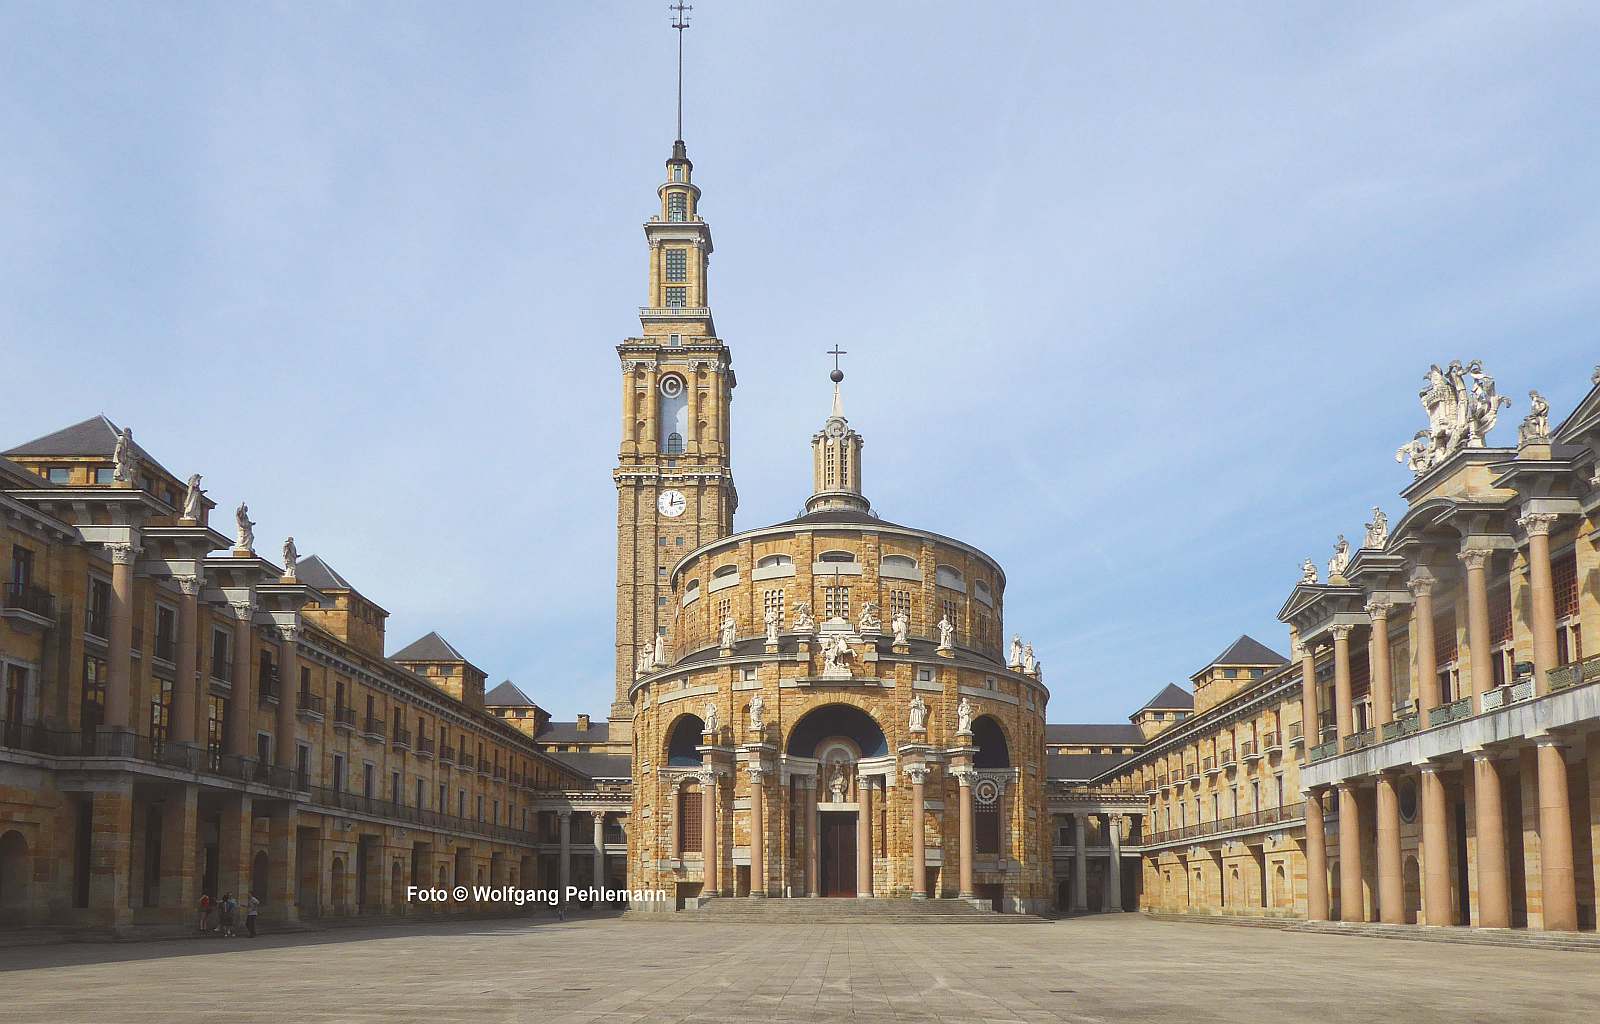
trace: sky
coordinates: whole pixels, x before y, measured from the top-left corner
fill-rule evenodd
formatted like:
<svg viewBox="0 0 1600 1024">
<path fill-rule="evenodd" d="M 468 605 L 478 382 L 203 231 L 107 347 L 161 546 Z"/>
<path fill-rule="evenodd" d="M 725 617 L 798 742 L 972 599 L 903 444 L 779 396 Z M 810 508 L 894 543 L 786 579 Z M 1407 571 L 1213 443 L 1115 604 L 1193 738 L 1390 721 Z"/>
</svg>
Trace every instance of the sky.
<svg viewBox="0 0 1600 1024">
<path fill-rule="evenodd" d="M 1428 364 L 1479 358 L 1513 401 L 1491 439 L 1510 445 L 1535 387 L 1562 417 L 1589 388 L 1600 319 L 1600 6 L 1581 4 L 1190 5 L 696 0 L 686 41 L 684 132 L 714 239 L 711 303 L 737 369 L 732 431 L 741 530 L 794 516 L 810 489 L 809 438 L 829 412 L 828 347 L 846 348 L 845 410 L 865 439 L 863 486 L 881 515 L 975 543 L 1007 567 L 1006 626 L 1032 642 L 1045 668 L 1051 722 L 1121 721 L 1168 682 L 1183 682 L 1244 632 L 1286 653 L 1287 630 L 1274 619 L 1307 556 L 1324 565 L 1339 532 L 1357 541 L 1375 503 L 1398 520 L 1409 474 L 1392 455 L 1426 420 L 1417 397 Z M 497 681 L 509 677 L 559 718 L 606 713 L 611 700 L 620 371 L 615 345 L 636 333 L 646 285 L 644 233 L 674 134 L 674 44 L 666 2 L 407 4 L 13 3 L 0 20 L 0 448 L 104 412 L 179 476 L 199 471 L 223 514 L 248 499 L 264 552 L 291 533 L 387 610 L 390 651 L 435 628 Z"/>
</svg>

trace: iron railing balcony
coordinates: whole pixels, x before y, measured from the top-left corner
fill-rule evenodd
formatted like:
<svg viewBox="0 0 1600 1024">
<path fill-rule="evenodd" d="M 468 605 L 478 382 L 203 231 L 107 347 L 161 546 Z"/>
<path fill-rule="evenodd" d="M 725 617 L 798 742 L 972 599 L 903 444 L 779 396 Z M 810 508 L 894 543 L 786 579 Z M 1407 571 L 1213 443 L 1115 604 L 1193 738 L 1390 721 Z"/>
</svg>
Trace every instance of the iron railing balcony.
<svg viewBox="0 0 1600 1024">
<path fill-rule="evenodd" d="M 406 729 L 402 727 L 396 727 L 393 731 L 391 742 L 392 747 L 399 749 L 405 749 L 409 750 L 411 746 L 411 733 Z"/>
<path fill-rule="evenodd" d="M 1295 722 L 1289 724 L 1288 731 L 1288 739 L 1291 744 L 1305 742 L 1304 729 L 1304 722 Z"/>
<path fill-rule="evenodd" d="M 55 621 L 55 606 L 54 597 L 48 590 L 36 584 L 14 581 L 6 584 L 0 599 L 0 604 L 4 609 L 24 612 L 46 620 Z"/>
<path fill-rule="evenodd" d="M 323 720 L 325 716 L 325 697 L 303 689 L 298 692 L 296 707 L 297 714 L 308 719 Z"/>
<path fill-rule="evenodd" d="M 1310 762 L 1319 761 L 1338 754 L 1338 744 L 1336 740 L 1331 740 L 1311 746 L 1307 756 Z"/>
<path fill-rule="evenodd" d="M 334 710 L 334 728 L 352 731 L 356 728 L 356 713 L 353 708 L 336 706 Z"/>
<path fill-rule="evenodd" d="M 1381 741 L 1387 741 L 1400 738 L 1415 733 L 1420 725 L 1420 716 L 1416 714 L 1409 714 L 1381 726 Z"/>
<path fill-rule="evenodd" d="M 232 660 L 213 656 L 210 660 L 209 672 L 210 678 L 223 682 L 231 682 L 232 678 L 233 664 Z"/>
<path fill-rule="evenodd" d="M 417 739 L 417 743 L 415 751 L 419 757 L 430 758 L 434 756 L 435 750 L 435 742 L 433 738 L 425 735 L 419 735 Z"/>
<path fill-rule="evenodd" d="M 258 682 L 258 703 L 262 706 L 278 704 L 280 696 L 280 682 L 275 665 L 273 670 L 262 677 Z"/>
<path fill-rule="evenodd" d="M 502 766 L 496 764 L 493 768 L 493 779 L 497 781 L 502 781 L 506 779 L 506 769 Z"/>
<path fill-rule="evenodd" d="M 463 752 L 457 761 L 458 768 L 465 771 L 473 771 L 475 766 L 474 760 L 471 754 Z"/>
<path fill-rule="evenodd" d="M 439 748 L 438 760 L 442 763 L 447 764 L 454 764 L 456 752 L 454 747 L 446 745 Z"/>
<path fill-rule="evenodd" d="M 386 722 L 382 719 L 368 715 L 363 718 L 361 731 L 363 736 L 379 740 L 385 739 L 386 733 Z"/>
<path fill-rule="evenodd" d="M 1595 655 L 1578 662 L 1572 662 L 1551 670 L 1546 674 L 1548 689 L 1553 692 L 1583 683 L 1600 680 L 1600 655 Z"/>
</svg>

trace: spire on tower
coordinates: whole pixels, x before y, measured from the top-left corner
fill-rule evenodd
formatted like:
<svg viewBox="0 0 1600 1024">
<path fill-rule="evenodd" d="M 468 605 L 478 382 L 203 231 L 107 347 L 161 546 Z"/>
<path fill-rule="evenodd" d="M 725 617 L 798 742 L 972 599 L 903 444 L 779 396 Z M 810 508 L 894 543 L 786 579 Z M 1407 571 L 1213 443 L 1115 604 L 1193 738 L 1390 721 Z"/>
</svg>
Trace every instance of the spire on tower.
<svg viewBox="0 0 1600 1024">
<path fill-rule="evenodd" d="M 848 510 L 870 514 L 870 504 L 861 492 L 861 454 L 863 439 L 848 423 L 844 415 L 841 390 L 844 374 L 839 365 L 839 358 L 848 353 L 837 345 L 826 353 L 834 358 L 834 367 L 829 376 L 834 386 L 832 412 L 822 428 L 812 439 L 814 468 L 814 487 L 812 496 L 806 502 L 806 513 L 829 510 Z"/>
<path fill-rule="evenodd" d="M 839 348 L 836 342 L 834 349 L 826 353 L 834 357 L 834 368 L 830 374 L 830 378 L 834 384 L 832 416 L 842 419 L 844 418 L 840 385 L 845 376 L 839 365 L 839 357 L 849 353 Z"/>
<path fill-rule="evenodd" d="M 683 69 L 683 33 L 689 26 L 688 12 L 694 8 L 678 0 L 668 7 L 673 13 L 672 28 L 676 30 L 678 35 L 677 50 L 677 115 L 675 139 L 678 147 L 682 147 L 683 131 L 682 127 Z"/>
</svg>

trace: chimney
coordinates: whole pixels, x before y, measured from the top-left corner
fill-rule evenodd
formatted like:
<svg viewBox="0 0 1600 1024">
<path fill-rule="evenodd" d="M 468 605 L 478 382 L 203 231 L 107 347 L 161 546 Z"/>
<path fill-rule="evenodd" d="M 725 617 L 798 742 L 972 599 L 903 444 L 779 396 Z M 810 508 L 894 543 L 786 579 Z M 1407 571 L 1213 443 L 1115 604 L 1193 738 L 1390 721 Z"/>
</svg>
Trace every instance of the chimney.
<svg viewBox="0 0 1600 1024">
<path fill-rule="evenodd" d="M 577 730 L 581 732 L 585 732 L 589 730 L 590 724 L 590 716 L 587 714 L 579 714 L 577 717 Z"/>
</svg>

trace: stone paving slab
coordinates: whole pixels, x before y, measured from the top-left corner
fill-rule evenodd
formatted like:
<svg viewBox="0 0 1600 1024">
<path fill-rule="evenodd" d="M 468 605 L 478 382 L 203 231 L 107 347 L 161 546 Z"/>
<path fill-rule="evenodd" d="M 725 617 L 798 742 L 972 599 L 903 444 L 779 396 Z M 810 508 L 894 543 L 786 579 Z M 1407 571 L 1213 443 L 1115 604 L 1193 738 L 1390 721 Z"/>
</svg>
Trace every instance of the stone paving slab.
<svg viewBox="0 0 1600 1024">
<path fill-rule="evenodd" d="M 1134 915 L 1107 915 L 1014 929 L 870 925 L 643 924 L 617 918 L 392 926 L 244 939 L 0 949 L 0 1022 L 39 1024 L 143 1024 L 182 1022 L 529 1022 L 874 1022 L 1332 1022 L 1398 1019 L 1410 1024 L 1592 1020 L 1600 998 L 1600 976 L 1589 953 L 1493 948 L 1151 922 Z"/>
</svg>

